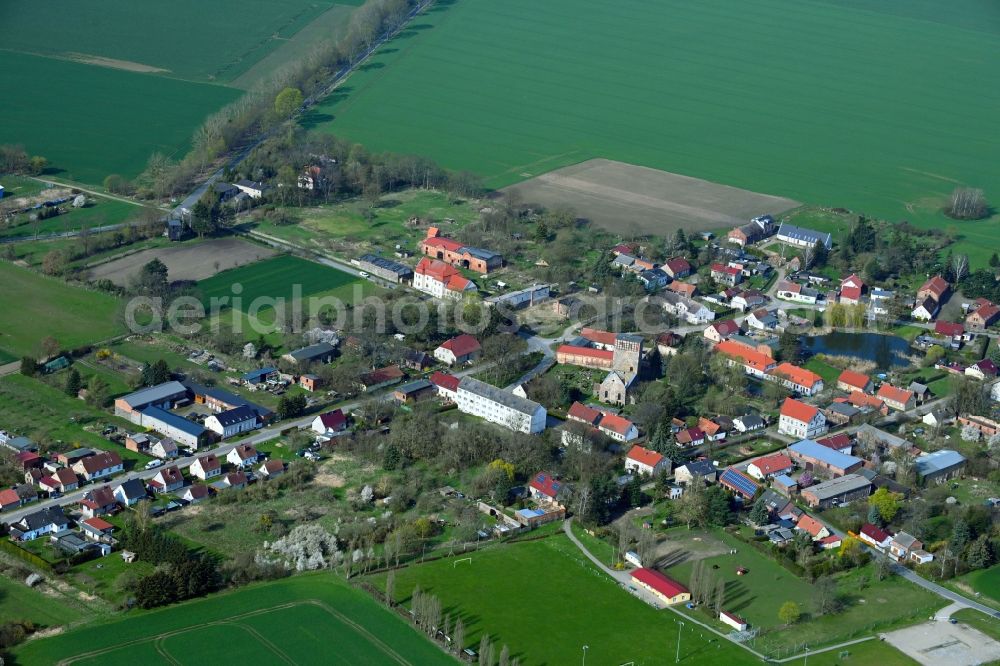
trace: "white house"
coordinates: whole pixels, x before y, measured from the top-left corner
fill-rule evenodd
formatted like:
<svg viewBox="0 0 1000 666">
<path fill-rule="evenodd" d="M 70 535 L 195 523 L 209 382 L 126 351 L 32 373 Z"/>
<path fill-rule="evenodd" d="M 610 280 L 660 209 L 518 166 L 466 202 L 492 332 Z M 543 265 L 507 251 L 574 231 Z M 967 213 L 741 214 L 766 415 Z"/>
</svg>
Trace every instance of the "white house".
<svg viewBox="0 0 1000 666">
<path fill-rule="evenodd" d="M 248 406 L 241 406 L 209 416 L 205 421 L 205 428 L 219 435 L 224 439 L 260 428 L 261 422 L 256 412 Z"/>
<path fill-rule="evenodd" d="M 258 462 L 260 456 L 256 449 L 252 446 L 248 444 L 240 444 L 233 448 L 226 456 L 226 461 L 236 467 L 243 468 L 249 467 Z"/>
<path fill-rule="evenodd" d="M 52 506 L 27 515 L 20 520 L 10 525 L 9 530 L 12 538 L 21 541 L 29 541 L 49 533 L 65 531 L 69 526 L 69 521 L 64 514 L 61 506 Z"/>
<path fill-rule="evenodd" d="M 130 479 L 116 486 L 115 486 L 112 492 L 116 500 L 125 506 L 131 506 L 148 497 L 146 488 L 142 481 L 138 479 Z"/>
<path fill-rule="evenodd" d="M 933 320 L 937 315 L 940 308 L 938 301 L 928 297 L 921 302 L 912 310 L 911 315 L 914 319 L 925 321 Z"/>
<path fill-rule="evenodd" d="M 149 485 L 154 493 L 164 493 L 173 492 L 183 487 L 184 483 L 184 479 L 180 470 L 175 466 L 159 468 L 156 475 L 149 481 Z"/>
<path fill-rule="evenodd" d="M 268 188 L 264 183 L 244 179 L 232 184 L 238 189 L 253 199 L 258 199 L 262 197 Z"/>
<path fill-rule="evenodd" d="M 162 459 L 174 458 L 178 456 L 178 447 L 175 441 L 169 438 L 165 438 L 156 442 L 149 450 L 150 455 Z"/>
<path fill-rule="evenodd" d="M 444 262 L 423 257 L 419 262 L 414 272 L 413 284 L 414 288 L 437 298 L 446 299 L 461 299 L 467 294 L 476 292 L 476 284 L 461 275 L 457 268 Z"/>
<path fill-rule="evenodd" d="M 650 298 L 649 303 L 659 304 L 667 312 L 693 325 L 707 323 L 715 319 L 715 313 L 703 304 L 685 296 L 668 291 L 667 291 Z"/>
<path fill-rule="evenodd" d="M 479 342 L 474 336 L 467 334 L 461 334 L 444 342 L 434 350 L 434 357 L 438 360 L 447 365 L 463 364 L 468 363 L 478 358 L 481 353 L 481 346 Z"/>
<path fill-rule="evenodd" d="M 764 429 L 766 425 L 761 417 L 756 414 L 747 414 L 733 419 L 734 428 L 741 433 L 751 432 Z"/>
<path fill-rule="evenodd" d="M 213 454 L 209 454 L 198 458 L 189 466 L 189 470 L 192 475 L 202 480 L 206 480 L 212 478 L 221 474 L 222 470 L 221 465 L 217 457 Z"/>
<path fill-rule="evenodd" d="M 645 448 L 635 444 L 630 450 L 626 457 L 625 466 L 626 471 L 641 476 L 652 476 L 664 472 L 669 472 L 671 467 L 671 460 L 656 452 Z"/>
<path fill-rule="evenodd" d="M 604 434 L 613 439 L 622 442 L 629 442 L 638 438 L 639 434 L 638 429 L 634 423 L 628 419 L 614 414 L 603 414 L 597 424 L 598 429 Z"/>
<path fill-rule="evenodd" d="M 781 407 L 778 432 L 802 439 L 813 439 L 827 432 L 826 420 L 821 410 L 815 407 L 791 398 L 786 398 Z"/>
<path fill-rule="evenodd" d="M 795 283 L 787 281 L 782 281 L 777 285 L 776 297 L 779 299 L 806 304 L 816 304 L 819 294 L 817 290 Z"/>
<path fill-rule="evenodd" d="M 314 418 L 311 425 L 311 429 L 318 434 L 328 436 L 333 436 L 346 430 L 347 426 L 347 421 L 346 417 L 341 409 L 337 409 L 319 415 Z"/>
<path fill-rule="evenodd" d="M 71 469 L 86 481 L 92 481 L 110 476 L 123 470 L 123 464 L 119 455 L 115 452 L 99 452 L 99 453 L 80 459 L 71 466 Z"/>
</svg>

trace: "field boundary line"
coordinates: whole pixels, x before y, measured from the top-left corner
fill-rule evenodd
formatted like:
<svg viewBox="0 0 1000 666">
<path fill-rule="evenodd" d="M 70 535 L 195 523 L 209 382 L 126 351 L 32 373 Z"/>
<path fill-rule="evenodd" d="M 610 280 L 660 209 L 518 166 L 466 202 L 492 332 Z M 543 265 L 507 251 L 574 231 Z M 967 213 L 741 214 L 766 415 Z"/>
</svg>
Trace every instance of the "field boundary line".
<svg viewBox="0 0 1000 666">
<path fill-rule="evenodd" d="M 160 655 L 168 662 L 177 666 L 182 666 L 180 662 L 173 657 L 166 648 L 165 643 L 165 637 L 159 637 L 154 642 L 154 647 L 159 655 Z"/>
<path fill-rule="evenodd" d="M 278 658 L 292 666 L 296 666 L 294 661 L 276 645 L 261 634 L 256 629 L 238 622 L 221 623 L 244 630 L 265 647 L 274 653 Z"/>
<path fill-rule="evenodd" d="M 403 666 L 413 666 L 413 664 L 397 652 L 390 646 L 366 629 L 324 602 L 317 599 L 313 599 L 306 602 L 318 606 L 343 623 L 347 625 L 366 638 L 374 645 L 380 649 L 388 656 Z"/>
</svg>

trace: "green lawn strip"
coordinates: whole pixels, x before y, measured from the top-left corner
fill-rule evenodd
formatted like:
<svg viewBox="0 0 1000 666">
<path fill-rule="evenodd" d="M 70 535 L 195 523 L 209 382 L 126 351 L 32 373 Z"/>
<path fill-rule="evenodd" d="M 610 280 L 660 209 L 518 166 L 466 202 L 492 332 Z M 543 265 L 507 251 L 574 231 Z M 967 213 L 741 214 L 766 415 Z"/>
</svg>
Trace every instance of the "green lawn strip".
<svg viewBox="0 0 1000 666">
<path fill-rule="evenodd" d="M 805 368 L 819 375 L 823 380 L 825 387 L 835 387 L 842 370 L 816 357 L 811 357 L 804 365 Z"/>
<path fill-rule="evenodd" d="M 20 580 L 14 580 L 0 576 L 0 623 L 27 620 L 43 627 L 63 625 L 80 619 L 83 615 L 75 609 L 35 589 L 29 587 Z"/>
<path fill-rule="evenodd" d="M 599 570 L 566 537 L 561 536 L 489 549 L 397 570 L 395 586 L 397 601 L 408 604 L 415 585 L 441 599 L 444 612 L 462 620 L 466 629 L 466 644 L 475 648 L 484 632 L 498 645 L 508 644 L 512 656 L 518 656 L 522 663 L 573 663 L 582 656 L 582 645 L 588 645 L 588 661 L 603 664 L 649 664 L 662 663 L 665 650 L 674 650 L 678 617 L 669 611 L 658 611 L 636 598 Z M 688 625 L 681 646 L 681 658 L 688 663 L 749 664 L 758 660 L 742 649 Z M 378 586 L 384 585 L 384 575 L 373 578 Z M 559 627 L 559 631 L 542 631 L 543 627 Z"/>
<path fill-rule="evenodd" d="M 14 225 L 0 229 L 0 237 L 25 237 L 30 240 L 36 236 L 111 225 L 122 223 L 140 214 L 143 208 L 119 200 L 96 197 L 86 194 L 91 204 L 82 208 L 74 208 L 68 203 L 61 206 L 66 212 L 57 216 L 33 222 L 28 219 L 28 214 L 23 214 L 15 218 Z"/>
<path fill-rule="evenodd" d="M 104 293 L 71 286 L 60 281 L 0 260 L 0 312 L 17 313 L 16 326 L 12 320 L 0 327 L 0 347 L 10 355 L 39 354 L 38 342 L 47 336 L 52 336 L 65 348 L 73 348 L 113 337 L 125 331 L 116 316 L 119 304 L 118 300 Z"/>
<path fill-rule="evenodd" d="M 842 648 L 821 653 L 808 655 L 808 663 L 817 666 L 916 666 L 920 664 L 888 643 L 877 638 Z M 799 664 L 797 660 L 789 663 Z"/>
<path fill-rule="evenodd" d="M 283 298 L 290 302 L 293 295 L 293 285 L 299 285 L 303 297 L 325 293 L 356 281 L 356 277 L 342 271 L 290 255 L 284 255 L 225 271 L 198 283 L 204 303 L 208 304 L 212 298 L 233 297 L 233 286 L 241 285 L 242 310 L 247 311 L 256 299 L 271 298 Z"/>
<path fill-rule="evenodd" d="M 987 569 L 973 571 L 951 580 L 944 582 L 946 586 L 961 594 L 969 596 L 984 604 L 1000 609 L 1000 565 L 995 565 Z M 958 489 L 948 488 L 948 495 L 956 496 L 963 504 L 979 504 L 982 500 L 970 494 L 967 483 L 961 485 Z"/>
<path fill-rule="evenodd" d="M 126 617 L 22 645 L 16 651 L 17 663 L 27 666 L 55 663 L 73 656 L 97 650 L 110 649 L 107 661 L 94 657 L 92 663 L 125 663 L 124 655 L 141 655 L 146 655 L 156 637 L 173 632 L 194 635 L 211 623 L 231 621 L 242 623 L 244 618 L 236 617 L 259 610 L 268 611 L 259 617 L 271 619 L 271 627 L 261 632 L 270 642 L 281 645 L 283 632 L 295 632 L 301 641 L 307 641 L 316 656 L 327 654 L 330 647 L 326 639 L 328 632 L 337 632 L 353 651 L 365 652 L 367 664 L 386 660 L 385 653 L 370 644 L 369 637 L 356 631 L 344 631 L 342 620 L 324 610 L 331 608 L 362 627 L 396 652 L 415 663 L 437 664 L 453 663 L 444 653 L 407 626 L 404 621 L 378 605 L 366 594 L 346 586 L 341 579 L 328 572 L 302 575 L 276 582 L 253 585 L 207 598 L 182 603 L 162 610 L 129 612 Z M 284 615 L 284 610 L 274 608 L 296 602 L 313 602 L 322 604 L 314 608 L 325 612 L 310 615 L 306 633 L 299 626 L 303 615 L 297 614 Z M 190 643 L 179 642 L 188 650 L 179 654 L 170 649 L 171 655 L 185 663 L 195 665 L 217 663 L 216 659 L 200 659 L 200 650 L 191 651 Z M 229 642 L 236 636 L 243 642 L 237 628 L 230 627 Z M 258 651 L 255 662 L 260 661 L 262 652 Z"/>
</svg>

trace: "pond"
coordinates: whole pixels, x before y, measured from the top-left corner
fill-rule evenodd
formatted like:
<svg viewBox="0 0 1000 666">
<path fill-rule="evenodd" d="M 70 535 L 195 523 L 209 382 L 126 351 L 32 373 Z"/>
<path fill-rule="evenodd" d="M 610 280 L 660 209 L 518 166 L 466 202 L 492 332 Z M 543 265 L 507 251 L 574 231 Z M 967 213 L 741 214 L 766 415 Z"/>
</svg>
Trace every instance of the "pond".
<svg viewBox="0 0 1000 666">
<path fill-rule="evenodd" d="M 905 366 L 909 364 L 910 344 L 904 339 L 897 336 L 872 333 L 849 333 L 836 331 L 822 336 L 802 338 L 803 348 L 808 355 L 820 353 L 835 356 L 851 356 L 875 362 L 879 369 L 888 369 L 894 366 Z"/>
</svg>

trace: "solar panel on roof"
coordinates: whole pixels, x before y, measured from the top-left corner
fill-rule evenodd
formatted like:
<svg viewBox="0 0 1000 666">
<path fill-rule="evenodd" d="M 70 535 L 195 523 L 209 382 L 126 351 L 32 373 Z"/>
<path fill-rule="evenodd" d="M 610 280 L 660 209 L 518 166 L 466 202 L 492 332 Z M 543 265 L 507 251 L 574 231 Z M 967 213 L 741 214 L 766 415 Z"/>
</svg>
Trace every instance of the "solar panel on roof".
<svg viewBox="0 0 1000 666">
<path fill-rule="evenodd" d="M 728 484 L 745 494 L 749 496 L 753 496 L 757 489 L 757 484 L 750 479 L 739 473 L 728 468 L 723 474 L 720 481 Z"/>
</svg>

